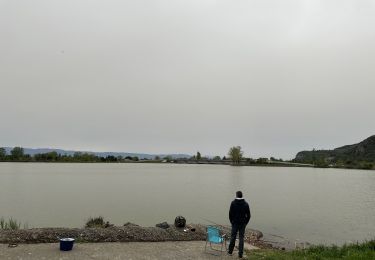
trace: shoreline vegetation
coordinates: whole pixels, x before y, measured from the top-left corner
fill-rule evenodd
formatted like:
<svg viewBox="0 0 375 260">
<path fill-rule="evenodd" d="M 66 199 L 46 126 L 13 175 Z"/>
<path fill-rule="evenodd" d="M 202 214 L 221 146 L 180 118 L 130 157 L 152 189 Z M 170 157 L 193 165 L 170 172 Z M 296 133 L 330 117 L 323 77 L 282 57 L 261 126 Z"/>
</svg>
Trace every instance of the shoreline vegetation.
<svg viewBox="0 0 375 260">
<path fill-rule="evenodd" d="M 84 228 L 34 228 L 30 229 L 26 228 L 21 229 L 21 223 L 13 219 L 5 220 L 1 217 L 0 234 L 0 243 L 7 244 L 12 247 L 25 243 L 29 244 L 38 243 L 56 243 L 62 237 L 73 237 L 79 243 L 116 242 L 152 242 L 175 241 L 204 241 L 206 238 L 206 225 L 196 224 L 191 224 L 187 225 L 188 229 L 184 228 L 180 228 L 170 225 L 166 228 L 156 227 L 142 227 L 128 222 L 121 226 L 115 226 L 106 221 L 101 217 L 96 218 L 89 218 L 86 223 Z M 311 245 L 307 248 L 296 248 L 293 250 L 282 248 L 273 247 L 272 244 L 262 240 L 263 234 L 258 230 L 247 229 L 245 236 L 246 242 L 259 248 L 248 253 L 249 259 L 283 259 L 287 260 L 294 259 L 371 259 L 375 258 L 375 239 L 359 243 L 347 244 L 339 247 L 335 245 L 328 246 L 320 245 Z M 230 227 L 219 226 L 226 234 L 230 234 Z M 17 223 L 11 227 L 3 223 Z"/>
<path fill-rule="evenodd" d="M 1 217 L 2 223 L 0 226 L 0 243 L 14 244 L 25 243 L 51 243 L 56 242 L 63 237 L 70 237 L 75 238 L 77 242 L 87 243 L 94 242 L 151 242 L 174 241 L 202 241 L 206 240 L 206 229 L 207 225 L 197 224 L 187 224 L 185 227 L 179 228 L 165 222 L 155 225 L 155 227 L 144 227 L 128 222 L 121 226 L 116 226 L 106 221 L 100 216 L 95 218 L 89 218 L 83 228 L 27 228 L 27 226 L 21 227 L 21 223 L 11 218 L 8 221 Z M 255 245 L 261 248 L 270 248 L 271 246 L 262 241 L 263 234 L 259 231 L 247 228 L 245 236 L 248 243 Z M 230 234 L 230 226 L 219 226 L 226 234 Z"/>
<path fill-rule="evenodd" d="M 256 159 L 244 157 L 240 146 L 231 147 L 228 153 L 228 157 L 224 156 L 223 157 L 217 156 L 209 158 L 201 156 L 200 151 L 195 155 L 188 158 L 174 158 L 170 156 L 166 156 L 162 158 L 156 156 L 152 159 L 144 158 L 140 158 L 136 156 L 125 156 L 127 157 L 109 155 L 105 157 L 86 152 L 75 152 L 73 155 L 61 154 L 54 151 L 45 153 L 41 153 L 32 155 L 24 153 L 24 149 L 21 147 L 14 147 L 9 154 L 6 153 L 4 148 L 0 148 L 0 162 L 23 162 L 68 163 L 162 163 L 185 164 L 199 164 L 220 165 L 243 166 L 256 166 L 279 167 L 304 167 L 327 168 L 352 169 L 363 169 L 368 170 L 375 169 L 375 163 L 368 161 L 353 161 L 330 163 L 320 158 L 316 160 L 310 158 L 307 160 L 296 159 L 290 160 L 277 159 L 273 157 L 269 158 L 260 157 Z"/>
<path fill-rule="evenodd" d="M 329 259 L 359 259 L 375 259 L 375 239 L 371 240 L 360 243 L 346 244 L 340 247 L 333 245 L 329 246 L 317 245 L 312 246 L 306 249 L 303 249 L 288 251 L 268 249 L 255 250 L 249 253 L 248 259 L 257 259 L 280 260 L 291 260 L 304 259 L 308 260 Z"/>
</svg>

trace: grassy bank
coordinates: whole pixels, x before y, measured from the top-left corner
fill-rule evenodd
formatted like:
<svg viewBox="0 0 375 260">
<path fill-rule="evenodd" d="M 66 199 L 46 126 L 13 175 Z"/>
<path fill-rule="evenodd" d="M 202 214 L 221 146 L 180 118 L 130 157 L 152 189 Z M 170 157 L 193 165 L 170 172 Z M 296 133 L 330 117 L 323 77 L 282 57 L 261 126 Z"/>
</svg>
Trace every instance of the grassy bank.
<svg viewBox="0 0 375 260">
<path fill-rule="evenodd" d="M 16 220 L 12 218 L 8 219 L 4 219 L 2 216 L 0 219 L 0 230 L 17 230 L 21 228 L 21 223 Z M 26 224 L 25 226 L 27 226 Z"/>
<path fill-rule="evenodd" d="M 286 260 L 297 259 L 312 259 L 316 260 L 323 259 L 375 259 L 375 240 L 370 241 L 358 244 L 345 245 L 341 247 L 333 246 L 314 246 L 304 250 L 297 250 L 289 252 L 282 251 L 278 250 L 259 250 L 253 251 L 248 253 L 248 259 L 267 259 L 271 260 L 276 259 Z"/>
</svg>

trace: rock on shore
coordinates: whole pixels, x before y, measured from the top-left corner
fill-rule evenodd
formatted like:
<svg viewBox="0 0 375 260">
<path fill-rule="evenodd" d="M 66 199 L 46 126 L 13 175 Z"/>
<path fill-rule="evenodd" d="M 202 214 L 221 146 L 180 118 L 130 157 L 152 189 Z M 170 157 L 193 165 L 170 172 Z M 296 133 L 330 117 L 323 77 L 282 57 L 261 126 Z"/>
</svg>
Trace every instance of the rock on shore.
<svg viewBox="0 0 375 260">
<path fill-rule="evenodd" d="M 149 242 L 172 241 L 189 241 L 206 240 L 206 226 L 191 224 L 190 227 L 195 228 L 194 232 L 189 229 L 177 228 L 172 225 L 166 229 L 155 227 L 143 227 L 133 224 L 129 224 L 124 226 L 116 226 L 105 228 L 42 228 L 11 230 L 0 230 L 0 243 L 16 244 L 19 243 L 49 243 L 58 242 L 59 238 L 66 237 L 70 237 L 75 238 L 77 242 Z M 262 232 L 248 229 L 246 235 L 250 241 L 258 241 L 262 236 Z M 227 234 L 231 234 L 226 230 L 223 231 Z"/>
</svg>

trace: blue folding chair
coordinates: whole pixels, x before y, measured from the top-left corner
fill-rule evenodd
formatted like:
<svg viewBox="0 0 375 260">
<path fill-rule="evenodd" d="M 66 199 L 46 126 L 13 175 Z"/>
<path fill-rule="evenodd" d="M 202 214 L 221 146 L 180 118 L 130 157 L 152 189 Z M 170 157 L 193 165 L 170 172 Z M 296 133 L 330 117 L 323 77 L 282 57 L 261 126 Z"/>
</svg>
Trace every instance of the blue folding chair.
<svg viewBox="0 0 375 260">
<path fill-rule="evenodd" d="M 214 226 L 207 226 L 207 231 L 206 229 L 207 236 L 205 248 L 205 251 L 207 251 L 207 245 L 209 242 L 211 250 L 223 252 L 223 247 L 225 247 L 225 253 L 227 250 L 226 239 L 226 235 L 221 233 L 220 229 Z M 216 248 L 212 247 L 212 244 L 217 244 L 215 245 L 221 244 L 221 248 L 220 250 Z"/>
</svg>

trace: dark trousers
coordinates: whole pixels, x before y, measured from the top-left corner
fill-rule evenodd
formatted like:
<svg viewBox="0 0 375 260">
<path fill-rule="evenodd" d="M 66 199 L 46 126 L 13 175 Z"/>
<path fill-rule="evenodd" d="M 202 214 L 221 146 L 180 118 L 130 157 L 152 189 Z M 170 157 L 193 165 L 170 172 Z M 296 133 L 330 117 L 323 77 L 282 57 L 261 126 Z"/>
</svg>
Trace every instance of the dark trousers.
<svg viewBox="0 0 375 260">
<path fill-rule="evenodd" d="M 229 246 L 228 251 L 228 253 L 232 253 L 235 245 L 236 235 L 237 237 L 237 231 L 239 234 L 239 256 L 242 256 L 243 254 L 244 242 L 244 236 L 246 225 L 247 224 L 238 224 L 234 223 L 236 224 L 232 224 L 231 237 Z"/>
</svg>

